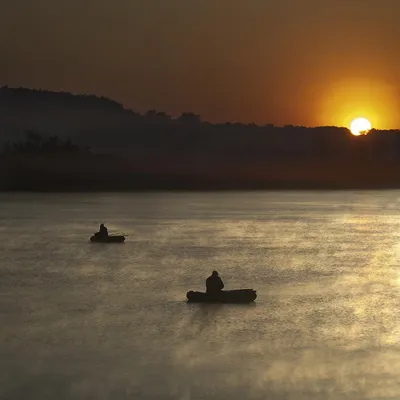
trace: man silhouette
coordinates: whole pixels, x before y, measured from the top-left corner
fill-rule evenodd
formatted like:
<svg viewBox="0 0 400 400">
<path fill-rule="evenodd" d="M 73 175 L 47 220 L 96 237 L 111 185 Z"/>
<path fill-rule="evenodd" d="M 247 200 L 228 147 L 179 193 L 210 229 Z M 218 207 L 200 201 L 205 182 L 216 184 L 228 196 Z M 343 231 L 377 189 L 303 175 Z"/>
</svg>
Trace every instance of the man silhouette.
<svg viewBox="0 0 400 400">
<path fill-rule="evenodd" d="M 211 276 L 206 279 L 206 293 L 211 295 L 215 295 L 220 293 L 224 287 L 224 284 L 217 271 L 214 270 Z"/>
<path fill-rule="evenodd" d="M 104 224 L 102 224 L 104 223 L 100 224 L 99 232 L 100 236 L 106 239 L 108 238 L 108 231 Z"/>
</svg>

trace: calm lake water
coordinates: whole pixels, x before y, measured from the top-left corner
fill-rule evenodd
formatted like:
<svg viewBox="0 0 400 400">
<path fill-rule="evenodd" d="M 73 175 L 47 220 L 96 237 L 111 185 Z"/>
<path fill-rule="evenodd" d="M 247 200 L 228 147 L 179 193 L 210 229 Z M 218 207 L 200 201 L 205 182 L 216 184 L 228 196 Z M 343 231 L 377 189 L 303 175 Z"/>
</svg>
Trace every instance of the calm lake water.
<svg viewBox="0 0 400 400">
<path fill-rule="evenodd" d="M 159 193 L 145 194 L 0 194 L 0 399 L 179 399 L 230 399 L 400 399 L 400 191 L 334 192 Z M 258 294 L 255 305 L 209 305 L 187 304 L 184 297 L 189 289 L 203 290 L 205 279 L 213 269 L 219 270 L 227 288 L 255 288 Z M 124 244 L 90 244 L 88 239 L 103 221 L 111 232 L 129 234 Z"/>
</svg>

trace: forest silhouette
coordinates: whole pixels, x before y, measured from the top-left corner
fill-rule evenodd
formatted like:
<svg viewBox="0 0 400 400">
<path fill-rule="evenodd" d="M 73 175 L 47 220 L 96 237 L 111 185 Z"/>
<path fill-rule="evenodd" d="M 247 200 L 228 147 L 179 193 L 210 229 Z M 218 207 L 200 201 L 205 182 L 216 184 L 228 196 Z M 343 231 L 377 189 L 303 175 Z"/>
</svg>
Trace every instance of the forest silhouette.
<svg viewBox="0 0 400 400">
<path fill-rule="evenodd" d="M 10 87 L 0 88 L 0 142 L 3 147 L 0 158 L 0 190 L 74 191 L 109 190 L 191 190 L 298 189 L 400 188 L 400 130 L 385 131 L 373 130 L 367 135 L 358 137 L 352 136 L 346 127 L 321 127 L 311 128 L 290 125 L 284 126 L 245 124 L 235 122 L 213 123 L 203 121 L 199 115 L 187 111 L 175 118 L 164 112 L 152 110 L 142 114 L 126 109 L 119 103 L 104 97 Z"/>
</svg>

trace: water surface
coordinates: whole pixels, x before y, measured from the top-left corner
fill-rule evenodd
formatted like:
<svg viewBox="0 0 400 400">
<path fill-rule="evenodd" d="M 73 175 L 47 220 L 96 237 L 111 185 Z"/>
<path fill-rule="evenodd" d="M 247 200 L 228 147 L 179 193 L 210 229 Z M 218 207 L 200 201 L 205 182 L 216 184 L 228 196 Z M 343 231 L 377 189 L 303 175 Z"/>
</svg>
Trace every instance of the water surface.
<svg viewBox="0 0 400 400">
<path fill-rule="evenodd" d="M 400 231 L 400 191 L 344 191 L 337 192 L 164 193 L 134 194 L 0 194 L 0 398 L 9 399 L 263 399 L 400 399 L 400 323 L 399 259 Z M 205 279 L 214 268 L 219 271 L 227 288 L 255 288 L 259 294 L 255 305 L 198 305 L 185 303 L 185 294 L 190 289 L 203 290 Z M 90 244 L 88 239 L 103 221 L 111 232 L 128 234 L 125 244 Z"/>
</svg>

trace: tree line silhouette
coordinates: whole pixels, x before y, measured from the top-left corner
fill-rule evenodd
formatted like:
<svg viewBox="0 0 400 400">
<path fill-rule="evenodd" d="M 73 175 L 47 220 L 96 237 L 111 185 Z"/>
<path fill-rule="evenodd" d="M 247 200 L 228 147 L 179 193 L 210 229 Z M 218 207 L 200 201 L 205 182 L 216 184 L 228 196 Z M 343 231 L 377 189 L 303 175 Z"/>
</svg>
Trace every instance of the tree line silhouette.
<svg viewBox="0 0 400 400">
<path fill-rule="evenodd" d="M 89 155 L 90 151 L 89 147 L 78 146 L 78 145 L 72 143 L 70 139 L 63 140 L 56 136 L 45 137 L 33 131 L 26 131 L 26 141 L 9 142 L 5 143 L 2 154 L 4 156 L 12 156 L 10 157 L 21 156 L 27 157 L 33 155 L 47 157 L 45 156 L 57 157 L 65 155 Z"/>
<path fill-rule="evenodd" d="M 372 130 L 367 136 L 353 137 L 347 128 L 335 127 L 323 127 L 311 128 L 289 125 L 277 127 L 272 124 L 212 123 L 203 120 L 197 114 L 186 112 L 174 118 L 166 113 L 153 110 L 140 114 L 126 109 L 120 104 L 104 97 L 76 95 L 70 93 L 3 87 L 0 91 L 0 141 L 4 146 L 0 158 L 0 190 L 139 190 L 162 189 L 228 189 L 400 187 L 400 130 L 384 131 Z"/>
</svg>

